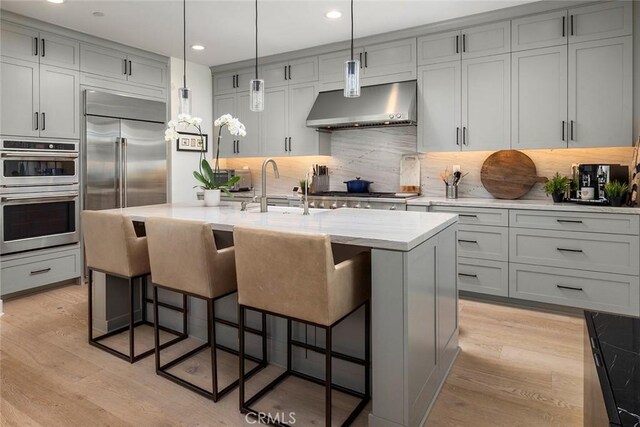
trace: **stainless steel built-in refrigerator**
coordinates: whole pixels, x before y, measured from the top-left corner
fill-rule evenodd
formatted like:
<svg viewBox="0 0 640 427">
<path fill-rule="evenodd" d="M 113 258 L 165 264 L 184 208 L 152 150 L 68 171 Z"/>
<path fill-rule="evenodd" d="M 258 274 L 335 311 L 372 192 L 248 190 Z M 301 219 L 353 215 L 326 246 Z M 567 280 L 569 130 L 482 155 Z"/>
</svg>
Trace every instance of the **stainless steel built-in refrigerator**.
<svg viewBox="0 0 640 427">
<path fill-rule="evenodd" d="M 166 103 L 89 90 L 85 90 L 84 180 L 83 184 L 84 208 L 93 210 L 166 203 L 167 198 L 167 147 L 164 137 L 166 113 Z"/>
</svg>

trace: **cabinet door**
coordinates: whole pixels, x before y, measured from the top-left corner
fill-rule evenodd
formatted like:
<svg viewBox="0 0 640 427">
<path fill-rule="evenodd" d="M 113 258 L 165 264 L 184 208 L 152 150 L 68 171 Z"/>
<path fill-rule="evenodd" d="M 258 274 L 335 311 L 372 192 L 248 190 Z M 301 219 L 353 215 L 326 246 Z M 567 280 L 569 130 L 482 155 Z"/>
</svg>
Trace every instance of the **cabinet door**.
<svg viewBox="0 0 640 427">
<path fill-rule="evenodd" d="M 512 134 L 511 143 L 513 149 L 562 148 L 567 148 L 567 45 L 523 51 L 512 54 L 512 100 L 511 104 L 512 112 Z"/>
<path fill-rule="evenodd" d="M 418 122 L 418 152 L 455 151 L 459 151 L 461 144 L 461 61 L 450 62 L 420 67 L 418 75 L 418 111 L 420 115 Z"/>
<path fill-rule="evenodd" d="M 450 32 L 442 33 L 421 37 L 417 39 L 417 50 L 418 48 L 417 59 L 418 65 L 427 65 L 444 62 L 448 62 L 461 59 L 461 31 L 452 31 Z"/>
<path fill-rule="evenodd" d="M 265 109 L 262 113 L 263 115 L 261 125 L 262 146 L 266 155 L 282 156 L 288 154 L 286 149 L 288 133 L 288 114 L 289 108 L 288 101 L 288 87 L 265 88 Z"/>
<path fill-rule="evenodd" d="M 262 67 L 262 71 L 261 76 L 265 81 L 265 87 L 272 87 L 285 86 L 289 84 L 287 79 L 288 73 L 288 62 L 285 63 L 279 63 L 269 64 Z"/>
<path fill-rule="evenodd" d="M 417 42 L 415 38 L 411 38 L 392 42 L 366 46 L 364 56 L 364 64 L 363 83 L 366 85 L 416 79 L 416 63 Z"/>
<path fill-rule="evenodd" d="M 237 92 L 242 92 L 250 90 L 250 84 L 251 80 L 255 79 L 255 67 L 249 67 L 236 71 L 236 88 Z M 265 81 L 265 85 L 269 85 L 269 81 Z M 259 77 L 262 78 L 261 74 L 259 74 Z"/>
<path fill-rule="evenodd" d="M 569 10 L 569 43 L 588 41 L 613 37 L 624 36 L 632 34 L 633 21 L 632 2 L 626 1 L 617 1 L 613 2 L 600 2 L 594 5 L 576 8 Z"/>
<path fill-rule="evenodd" d="M 344 87 L 345 71 L 345 62 L 350 59 L 351 54 L 350 50 L 343 50 L 319 56 L 319 73 L 320 91 L 325 91 L 343 89 Z M 363 55 L 363 48 L 358 48 L 354 50 L 354 59 L 360 59 Z M 365 66 L 362 62 L 360 66 Z"/>
<path fill-rule="evenodd" d="M 235 71 L 231 72 L 221 73 L 216 73 L 213 78 L 213 87 L 214 95 L 221 95 L 228 94 L 236 92 L 236 72 Z"/>
<path fill-rule="evenodd" d="M 132 82 L 161 87 L 166 87 L 167 83 L 167 64 L 157 61 L 132 55 L 128 55 L 129 65 L 128 76 L 128 80 Z"/>
<path fill-rule="evenodd" d="M 0 54 L 4 57 L 8 57 L 35 62 L 39 62 L 39 46 L 37 46 L 37 39 L 40 35 L 36 30 L 11 23 L 2 21 L 0 27 Z"/>
<path fill-rule="evenodd" d="M 36 117 L 39 111 L 39 93 L 38 64 L 11 58 L 3 58 L 0 64 L 0 112 L 0 132 L 5 135 L 28 136 L 38 137 L 39 133 L 39 128 Z"/>
<path fill-rule="evenodd" d="M 75 70 L 79 70 L 80 56 L 80 43 L 75 40 L 49 33 L 40 32 L 40 63 L 43 64 L 66 68 Z"/>
<path fill-rule="evenodd" d="M 289 63 L 288 83 L 291 84 L 314 82 L 318 80 L 318 56 L 313 56 L 315 57 L 304 58 L 291 61 Z"/>
<path fill-rule="evenodd" d="M 80 100 L 79 91 L 79 72 L 63 68 L 41 65 L 40 70 L 40 109 L 41 113 L 40 136 L 45 137 L 79 139 L 79 119 L 80 113 L 79 104 Z"/>
<path fill-rule="evenodd" d="M 467 59 L 500 54 L 509 53 L 511 49 L 511 39 L 510 20 L 502 22 L 476 27 L 466 29 L 462 31 L 462 55 L 463 59 Z"/>
<path fill-rule="evenodd" d="M 287 154 L 300 156 L 303 155 L 319 155 L 319 136 L 315 129 L 306 126 L 306 119 L 315 101 L 318 91 L 318 85 L 315 83 L 307 83 L 303 84 L 289 86 L 289 136 L 290 140 Z"/>
<path fill-rule="evenodd" d="M 247 134 L 245 137 L 236 137 L 239 141 L 236 146 L 236 153 L 242 157 L 252 157 L 260 155 L 260 117 L 262 113 L 254 112 L 250 110 L 249 92 L 247 90 L 246 92 L 238 93 L 236 101 L 236 110 L 238 119 L 245 125 Z"/>
<path fill-rule="evenodd" d="M 80 45 L 80 71 L 118 79 L 126 80 L 127 78 L 125 67 L 126 55 L 119 51 L 83 43 Z"/>
<path fill-rule="evenodd" d="M 512 51 L 518 51 L 528 49 L 547 47 L 561 45 L 566 45 L 568 39 L 567 24 L 567 14 L 566 10 L 559 11 L 535 15 L 512 20 Z"/>
<path fill-rule="evenodd" d="M 632 36 L 569 44 L 569 112 L 570 128 L 569 147 L 630 146 L 632 141 L 632 59 Z"/>
<path fill-rule="evenodd" d="M 462 101 L 463 109 L 462 120 L 463 126 L 462 149 L 471 151 L 509 149 L 510 145 L 510 54 L 505 54 L 462 61 Z"/>
<path fill-rule="evenodd" d="M 224 114 L 230 114 L 235 117 L 236 111 L 236 93 L 231 94 L 214 96 L 214 118 L 217 118 Z M 234 141 L 236 137 L 232 136 L 224 129 L 222 132 L 222 138 L 220 148 L 220 157 L 232 157 L 236 155 L 236 145 Z M 218 147 L 217 148 L 218 140 L 217 142 L 218 129 L 214 127 L 213 132 L 213 136 L 211 140 L 211 145 L 214 155 Z"/>
</svg>

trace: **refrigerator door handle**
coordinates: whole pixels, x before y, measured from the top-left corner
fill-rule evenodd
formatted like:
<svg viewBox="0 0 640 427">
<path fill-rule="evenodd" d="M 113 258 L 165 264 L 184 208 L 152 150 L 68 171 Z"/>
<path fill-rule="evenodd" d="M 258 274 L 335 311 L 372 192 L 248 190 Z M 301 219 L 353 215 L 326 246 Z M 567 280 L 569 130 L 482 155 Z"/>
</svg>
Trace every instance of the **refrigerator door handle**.
<svg viewBox="0 0 640 427">
<path fill-rule="evenodd" d="M 118 208 L 123 208 L 123 187 L 122 170 L 123 166 L 122 149 L 122 138 L 117 137 L 115 142 L 116 144 L 116 169 L 117 167 L 116 176 L 117 181 L 116 186 L 116 190 L 118 194 L 117 200 Z"/>
<path fill-rule="evenodd" d="M 122 163 L 122 173 L 123 191 L 123 195 L 124 205 L 121 207 L 128 207 L 127 192 L 128 192 L 127 179 L 127 139 L 121 137 L 123 158 Z"/>
</svg>

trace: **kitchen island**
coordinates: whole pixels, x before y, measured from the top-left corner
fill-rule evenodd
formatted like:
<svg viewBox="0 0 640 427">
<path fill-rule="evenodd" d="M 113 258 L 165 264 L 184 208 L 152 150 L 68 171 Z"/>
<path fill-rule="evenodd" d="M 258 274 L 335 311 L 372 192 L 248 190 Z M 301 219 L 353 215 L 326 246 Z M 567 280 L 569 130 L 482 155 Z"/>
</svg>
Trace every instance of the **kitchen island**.
<svg viewBox="0 0 640 427">
<path fill-rule="evenodd" d="M 188 203 L 127 208 L 118 210 L 132 217 L 134 221 L 144 222 L 147 217 L 165 217 L 209 222 L 214 232 L 232 232 L 235 225 L 252 226 L 284 231 L 328 234 L 333 244 L 370 250 L 372 263 L 372 407 L 369 419 L 369 426 L 417 426 L 423 424 L 458 353 L 458 315 L 456 277 L 456 250 L 457 216 L 445 213 L 400 212 L 346 209 L 312 211 L 311 215 L 302 216 L 302 209 L 270 207 L 268 213 L 259 213 L 259 207 L 252 207 L 243 212 L 236 202 L 212 208 L 205 207 L 200 203 Z"/>
</svg>

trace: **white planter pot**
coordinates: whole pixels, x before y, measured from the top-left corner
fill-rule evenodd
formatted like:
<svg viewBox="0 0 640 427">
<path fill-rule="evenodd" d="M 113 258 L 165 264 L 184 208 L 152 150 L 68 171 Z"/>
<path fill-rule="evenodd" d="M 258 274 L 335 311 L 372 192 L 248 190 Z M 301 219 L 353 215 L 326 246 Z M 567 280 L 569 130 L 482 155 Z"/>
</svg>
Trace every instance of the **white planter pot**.
<svg viewBox="0 0 640 427">
<path fill-rule="evenodd" d="M 204 190 L 204 205 L 210 207 L 217 206 L 220 204 L 221 190 L 217 189 L 215 190 Z"/>
</svg>

